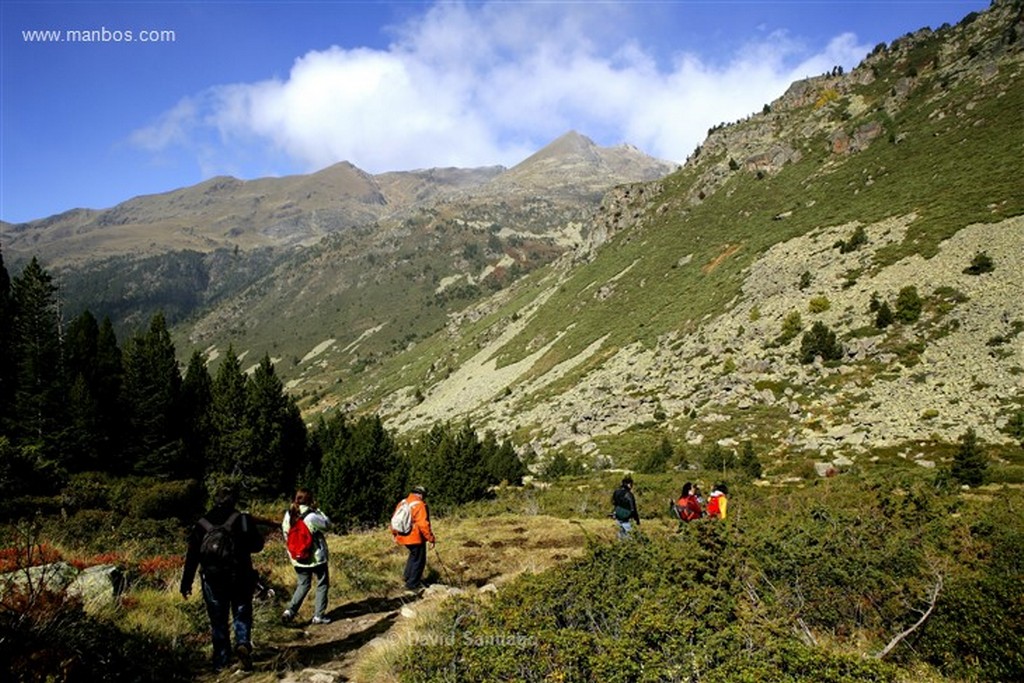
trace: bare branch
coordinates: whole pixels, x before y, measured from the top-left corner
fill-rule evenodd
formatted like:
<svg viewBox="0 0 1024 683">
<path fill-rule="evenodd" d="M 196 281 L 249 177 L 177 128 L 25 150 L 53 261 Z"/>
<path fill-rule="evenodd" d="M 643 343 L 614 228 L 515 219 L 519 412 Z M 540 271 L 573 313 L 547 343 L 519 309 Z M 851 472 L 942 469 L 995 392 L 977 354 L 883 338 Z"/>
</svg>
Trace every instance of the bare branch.
<svg viewBox="0 0 1024 683">
<path fill-rule="evenodd" d="M 910 627 L 897 635 L 878 653 L 872 656 L 877 659 L 882 659 L 888 654 L 905 638 L 912 633 L 924 623 L 930 615 L 934 609 L 943 584 L 943 578 L 941 574 L 937 578 L 937 582 L 933 587 L 930 592 L 929 606 L 918 621 Z"/>
</svg>

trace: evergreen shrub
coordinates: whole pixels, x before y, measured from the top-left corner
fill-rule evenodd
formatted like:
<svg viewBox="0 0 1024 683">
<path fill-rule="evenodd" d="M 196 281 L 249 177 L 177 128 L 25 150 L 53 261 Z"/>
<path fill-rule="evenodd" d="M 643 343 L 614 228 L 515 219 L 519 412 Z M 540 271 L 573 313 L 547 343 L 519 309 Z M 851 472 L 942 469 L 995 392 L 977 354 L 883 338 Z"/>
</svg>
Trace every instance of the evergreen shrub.
<svg viewBox="0 0 1024 683">
<path fill-rule="evenodd" d="M 801 364 L 811 364 L 817 356 L 821 356 L 823 360 L 838 360 L 842 358 L 843 352 L 843 346 L 837 341 L 836 334 L 820 321 L 816 321 L 808 332 L 802 336 L 799 357 Z"/>
<path fill-rule="evenodd" d="M 464 596 L 449 601 L 420 635 L 431 647 L 412 647 L 397 656 L 397 675 L 404 681 L 597 681 L 659 680 L 837 682 L 913 680 L 922 670 L 965 680 L 1022 680 L 1024 665 L 1019 646 L 1024 636 L 1024 585 L 1018 580 L 1024 552 L 1021 521 L 1009 501 L 988 502 L 938 492 L 921 479 L 890 477 L 876 482 L 844 477 L 820 481 L 802 490 L 771 491 L 738 485 L 731 491 L 728 523 L 706 520 L 685 525 L 679 534 L 656 530 L 621 542 L 590 541 L 586 554 L 576 562 L 513 580 L 492 597 Z M 941 576 L 943 584 L 929 618 L 896 644 L 882 660 L 876 657 L 925 612 Z"/>
</svg>

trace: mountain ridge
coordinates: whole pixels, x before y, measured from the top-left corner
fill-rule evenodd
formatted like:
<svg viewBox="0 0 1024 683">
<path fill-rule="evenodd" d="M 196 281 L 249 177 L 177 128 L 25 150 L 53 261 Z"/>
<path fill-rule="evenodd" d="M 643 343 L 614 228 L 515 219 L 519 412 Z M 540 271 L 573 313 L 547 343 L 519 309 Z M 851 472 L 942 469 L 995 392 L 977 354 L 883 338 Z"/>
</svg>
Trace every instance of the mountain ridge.
<svg viewBox="0 0 1024 683">
<path fill-rule="evenodd" d="M 131 198 L 107 209 L 75 209 L 25 223 L 5 224 L 6 250 L 11 256 L 25 258 L 37 254 L 53 265 L 78 264 L 101 257 L 184 249 L 208 252 L 220 247 L 250 249 L 262 247 L 312 245 L 324 235 L 402 214 L 427 202 L 470 197 L 475 194 L 502 193 L 512 184 L 526 192 L 550 191 L 544 184 L 557 178 L 562 189 L 575 188 L 584 176 L 592 193 L 618 183 L 644 179 L 670 170 L 672 165 L 632 151 L 609 149 L 601 151 L 591 140 L 578 136 L 588 144 L 592 156 L 581 164 L 577 149 L 570 150 L 552 143 L 509 170 L 497 165 L 469 169 L 439 168 L 369 174 L 346 160 L 309 174 L 241 180 L 230 176 L 217 176 L 187 187 Z M 500 184 L 492 192 L 488 186 L 510 172 L 515 181 Z M 611 166 L 608 161 L 628 153 L 629 159 Z M 546 161 L 544 173 L 538 175 L 536 168 L 541 157 Z M 572 169 L 566 168 L 566 159 L 573 154 Z M 567 133 L 560 140 L 579 134 Z M 132 234 L 144 230 L 144 237 Z M 316 212 L 318 220 L 309 219 Z"/>
</svg>

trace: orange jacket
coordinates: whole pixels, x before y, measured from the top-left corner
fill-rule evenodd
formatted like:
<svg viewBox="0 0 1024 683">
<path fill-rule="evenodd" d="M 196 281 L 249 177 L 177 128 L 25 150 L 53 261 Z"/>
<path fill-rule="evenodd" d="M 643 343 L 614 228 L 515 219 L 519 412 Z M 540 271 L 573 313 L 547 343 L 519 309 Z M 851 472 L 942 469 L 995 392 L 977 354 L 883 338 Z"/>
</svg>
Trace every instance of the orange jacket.
<svg viewBox="0 0 1024 683">
<path fill-rule="evenodd" d="M 410 494 L 405 500 L 409 502 L 412 510 L 413 527 L 409 534 L 401 535 L 392 530 L 395 542 L 402 545 L 415 545 L 427 542 L 436 542 L 432 531 L 426 503 L 416 494 Z M 396 510 L 401 503 L 395 505 Z"/>
</svg>

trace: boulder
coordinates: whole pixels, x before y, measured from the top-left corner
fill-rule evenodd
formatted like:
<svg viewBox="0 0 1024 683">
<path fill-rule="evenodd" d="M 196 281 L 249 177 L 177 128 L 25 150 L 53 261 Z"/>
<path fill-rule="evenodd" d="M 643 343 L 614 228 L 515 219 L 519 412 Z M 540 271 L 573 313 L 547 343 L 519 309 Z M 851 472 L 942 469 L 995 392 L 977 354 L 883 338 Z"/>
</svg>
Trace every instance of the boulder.
<svg viewBox="0 0 1024 683">
<path fill-rule="evenodd" d="M 115 605 L 125 586 L 125 577 L 122 569 L 114 565 L 97 565 L 85 569 L 77 575 L 68 587 L 68 594 L 80 597 L 86 609 L 91 610 L 101 609 Z"/>
<path fill-rule="evenodd" d="M 0 594 L 12 589 L 21 589 L 31 586 L 35 591 L 44 587 L 49 590 L 57 592 L 65 590 L 74 581 L 78 571 L 71 565 L 62 561 L 14 571 L 0 575 Z"/>
</svg>

